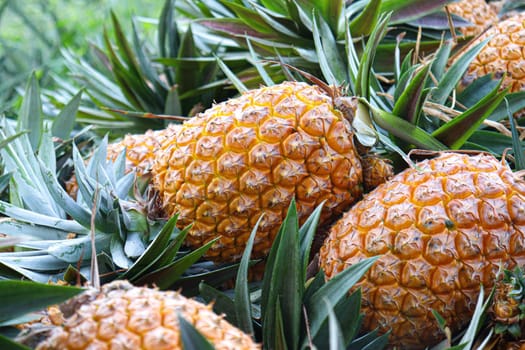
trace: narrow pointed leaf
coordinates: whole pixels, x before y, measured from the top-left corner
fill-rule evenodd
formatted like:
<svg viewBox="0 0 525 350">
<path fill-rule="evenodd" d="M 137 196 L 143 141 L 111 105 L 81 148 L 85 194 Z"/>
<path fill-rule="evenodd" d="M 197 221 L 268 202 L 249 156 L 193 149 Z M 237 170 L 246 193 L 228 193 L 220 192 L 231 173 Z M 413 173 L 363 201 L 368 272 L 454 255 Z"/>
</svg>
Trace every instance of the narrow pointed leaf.
<svg viewBox="0 0 525 350">
<path fill-rule="evenodd" d="M 309 215 L 307 219 L 301 227 L 299 231 L 300 241 L 300 251 L 302 255 L 302 259 L 303 263 L 302 270 L 306 273 L 307 268 L 310 258 L 310 252 L 312 243 L 315 236 L 322 211 L 324 205 L 324 201 L 321 204 L 317 206 L 313 212 Z M 306 275 L 302 278 L 306 279 Z"/>
<path fill-rule="evenodd" d="M 474 106 L 445 124 L 431 134 L 433 136 L 452 149 L 459 149 L 478 128 L 481 124 L 502 101 L 505 97 L 507 91 L 497 92 L 500 86 L 497 86 L 492 93 L 488 95 L 481 100 Z"/>
<path fill-rule="evenodd" d="M 369 110 L 370 108 L 372 118 L 375 123 L 395 136 L 406 142 L 413 144 L 417 147 L 432 150 L 445 150 L 449 148 L 422 129 L 410 123 L 399 117 L 387 112 L 380 110 L 369 105 Z"/>
<path fill-rule="evenodd" d="M 173 262 L 179 252 L 180 248 L 188 234 L 190 226 L 187 226 L 176 235 L 175 237 L 161 254 L 159 258 L 155 262 L 155 263 L 151 265 L 151 269 L 155 269 L 156 270 L 161 268 Z"/>
<path fill-rule="evenodd" d="M 263 343 L 267 343 L 270 348 L 280 337 L 281 328 L 276 328 L 281 318 L 283 331 L 286 336 L 285 340 L 288 347 L 295 350 L 298 346 L 300 324 L 302 316 L 302 302 L 304 287 L 303 278 L 304 274 L 302 257 L 300 251 L 299 230 L 295 200 L 292 200 L 289 206 L 287 215 L 273 244 L 267 263 L 263 284 L 262 303 Z M 282 315 L 278 315 L 278 311 L 282 311 Z"/>
<path fill-rule="evenodd" d="M 442 8 L 446 4 L 452 1 L 450 0 L 407 0 L 403 1 L 395 0 L 383 0 L 381 7 L 381 12 L 388 12 L 393 11 L 391 24 L 405 23 L 410 20 L 418 18 L 436 11 Z"/>
<path fill-rule="evenodd" d="M 159 258 L 159 254 L 164 250 L 167 245 L 172 234 L 176 226 L 176 222 L 178 218 L 178 214 L 169 219 L 155 239 L 150 243 L 145 252 L 141 256 L 120 278 L 133 280 L 134 278 L 138 277 L 137 274 L 152 265 Z"/>
<path fill-rule="evenodd" d="M 377 23 L 380 13 L 380 8 L 382 0 L 370 0 L 364 9 L 360 12 L 358 16 L 353 19 L 350 23 L 350 31 L 353 37 L 366 36 L 370 34 L 373 30 Z"/>
<path fill-rule="evenodd" d="M 424 90 L 430 67 L 430 65 L 425 65 L 416 73 L 408 85 L 403 91 L 399 98 L 396 102 L 392 111 L 392 114 L 399 116 L 411 123 L 418 126 L 418 121 L 421 111 L 421 106 L 425 95 Z"/>
<path fill-rule="evenodd" d="M 52 135 L 61 139 L 65 140 L 70 138 L 73 129 L 76 121 L 76 114 L 77 114 L 82 96 L 82 91 L 79 91 L 68 103 L 66 106 L 64 106 L 53 122 L 52 131 Z"/>
<path fill-rule="evenodd" d="M 259 217 L 257 222 L 253 228 L 243 253 L 236 279 L 234 299 L 235 303 L 235 310 L 237 322 L 237 327 L 246 333 L 253 335 L 254 333 L 251 310 L 252 309 L 249 292 L 248 283 L 248 269 L 253 245 L 260 223 L 263 218 L 264 214 Z"/>
<path fill-rule="evenodd" d="M 24 98 L 22 104 L 18 117 L 17 131 L 21 131 L 28 130 L 30 142 L 33 150 L 37 150 L 39 145 L 43 126 L 42 105 L 39 85 L 35 73 L 33 72 L 27 85 Z"/>
<path fill-rule="evenodd" d="M 516 126 L 516 121 L 512 114 L 511 114 L 510 110 L 508 106 L 508 102 L 505 98 L 505 102 L 507 106 L 509 117 L 509 122 L 511 127 L 512 137 L 512 146 L 513 152 L 515 159 L 515 164 L 516 170 L 521 170 L 525 169 L 525 155 L 523 151 L 523 146 L 520 140 L 519 133 Z"/>
<path fill-rule="evenodd" d="M 325 299 L 322 299 L 328 311 L 329 333 L 329 349 L 332 350 L 345 349 L 345 344 L 344 339 L 342 335 L 341 327 L 338 321 L 333 309 L 333 305 Z"/>
<path fill-rule="evenodd" d="M 6 350 L 30 350 L 30 348 L 20 344 L 0 334 L 0 348 Z"/>
<path fill-rule="evenodd" d="M 310 319 L 310 332 L 315 338 L 315 336 L 328 316 L 328 310 L 323 304 L 318 302 L 319 298 L 326 298 L 333 305 L 337 304 L 348 292 L 353 285 L 363 276 L 379 257 L 379 255 L 362 261 L 347 268 L 330 280 L 316 292 L 314 293 L 305 306 L 308 311 Z"/>
<path fill-rule="evenodd" d="M 271 86 L 275 84 L 264 67 L 259 61 L 259 59 L 257 55 L 253 49 L 253 47 L 248 37 L 246 40 L 247 44 L 251 57 L 251 61 L 257 70 L 259 74 L 263 80 L 266 86 Z"/>
<path fill-rule="evenodd" d="M 34 282 L 9 280 L 0 281 L 0 299 L 2 302 L 0 305 L 0 322 L 6 321 L 12 318 L 18 317 L 33 311 L 38 311 L 50 305 L 62 302 L 82 292 L 83 289 L 74 287 L 35 283 Z"/>
<path fill-rule="evenodd" d="M 462 55 L 453 63 L 442 77 L 438 85 L 431 93 L 431 99 L 435 102 L 444 105 L 448 97 L 455 88 L 461 78 L 468 68 L 469 64 L 485 46 L 490 38 L 488 38 L 483 41 L 475 45 Z"/>
<path fill-rule="evenodd" d="M 224 314 L 226 319 L 233 325 L 237 326 L 236 309 L 235 302 L 230 296 L 223 292 L 205 283 L 199 283 L 199 288 L 200 296 L 208 303 L 213 303 L 213 310 L 218 314 Z"/>
<path fill-rule="evenodd" d="M 139 273 L 140 278 L 136 279 L 135 283 L 140 285 L 147 284 L 155 284 L 161 289 L 167 289 L 171 287 L 185 271 L 201 258 L 218 239 L 218 238 L 210 241 L 204 245 L 192 251 L 188 254 L 168 265 L 163 267 L 158 270 L 148 273 L 143 276 Z"/>
<path fill-rule="evenodd" d="M 321 70 L 327 81 L 330 85 L 335 85 L 337 86 L 349 80 L 345 66 L 340 55 L 340 50 L 337 45 L 336 39 L 330 30 L 325 20 L 321 17 L 315 14 L 313 16 L 313 30 L 314 42 Z"/>
<path fill-rule="evenodd" d="M 453 42 L 449 40 L 442 44 L 436 52 L 435 57 L 432 61 L 431 66 L 431 73 L 437 81 L 441 81 L 446 71 L 447 66 L 449 61 L 451 51 L 453 46 Z"/>
<path fill-rule="evenodd" d="M 377 24 L 369 38 L 364 51 L 362 55 L 358 73 L 355 84 L 356 88 L 355 95 L 363 97 L 368 100 L 370 96 L 370 84 L 372 72 L 372 67 L 377 49 L 379 43 L 385 35 L 387 30 L 387 26 L 390 20 L 390 14 L 386 15 L 382 14 Z"/>
<path fill-rule="evenodd" d="M 248 88 L 244 85 L 240 79 L 238 79 L 234 72 L 232 72 L 228 66 L 217 56 L 216 55 L 216 59 L 219 65 L 219 66 L 226 76 L 240 93 L 248 91 Z"/>
</svg>

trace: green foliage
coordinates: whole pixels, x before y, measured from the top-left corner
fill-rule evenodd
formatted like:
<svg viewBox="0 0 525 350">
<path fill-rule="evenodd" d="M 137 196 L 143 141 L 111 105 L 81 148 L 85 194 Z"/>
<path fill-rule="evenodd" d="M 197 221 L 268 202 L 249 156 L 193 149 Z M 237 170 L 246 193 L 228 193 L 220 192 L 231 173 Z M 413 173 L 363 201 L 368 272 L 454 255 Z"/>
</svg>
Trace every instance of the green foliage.
<svg viewBox="0 0 525 350">
<path fill-rule="evenodd" d="M 3 79 L 0 83 L 0 111 L 12 111 L 19 102 L 18 89 L 22 88 L 29 75 L 34 72 L 44 89 L 56 89 L 57 86 L 53 78 L 54 74 L 69 79 L 60 48 L 65 47 L 79 55 L 88 55 L 89 41 L 97 41 L 101 31 L 101 27 L 107 23 L 109 18 L 109 10 L 113 9 L 120 17 L 129 18 L 134 14 L 140 13 L 142 22 L 149 28 L 149 32 L 153 32 L 149 17 L 156 16 L 160 9 L 158 1 L 149 0 L 143 1 L 133 0 L 122 2 L 111 2 L 100 0 L 91 1 L 83 0 L 78 1 L 68 0 L 29 0 L 21 2 L 16 0 L 2 0 L 0 4 L 0 75 Z"/>
</svg>

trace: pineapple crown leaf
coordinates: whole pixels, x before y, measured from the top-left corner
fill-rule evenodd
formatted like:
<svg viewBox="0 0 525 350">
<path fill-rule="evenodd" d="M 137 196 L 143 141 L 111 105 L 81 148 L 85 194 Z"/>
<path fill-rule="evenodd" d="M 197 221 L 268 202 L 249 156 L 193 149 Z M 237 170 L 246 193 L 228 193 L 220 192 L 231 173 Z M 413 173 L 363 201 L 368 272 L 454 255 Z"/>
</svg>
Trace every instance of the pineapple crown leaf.
<svg viewBox="0 0 525 350">
<path fill-rule="evenodd" d="M 273 243 L 268 258 L 263 280 L 261 301 L 263 330 L 263 342 L 270 348 L 274 348 L 281 339 L 279 335 L 282 330 L 287 335 L 284 339 L 289 349 L 298 349 L 302 309 L 304 277 L 302 257 L 299 250 L 300 245 L 299 228 L 295 202 L 293 198 L 288 208 L 288 212 Z M 278 326 L 282 323 L 282 328 Z"/>
<path fill-rule="evenodd" d="M 453 1 L 454 0 L 400 0 L 402 1 L 394 0 L 383 0 L 381 7 L 381 12 L 385 12 L 392 11 L 392 15 L 391 24 L 399 24 L 406 23 L 410 21 L 438 11 L 442 9 L 444 5 Z"/>
<path fill-rule="evenodd" d="M 345 349 L 345 344 L 344 339 L 342 333 L 341 326 L 338 321 L 334 311 L 334 307 L 325 297 L 322 301 L 325 305 L 328 310 L 329 337 L 329 340 L 330 350 Z"/>
<path fill-rule="evenodd" d="M 312 16 L 313 20 L 313 37 L 320 68 L 327 83 L 335 86 L 339 85 L 341 82 L 349 80 L 344 66 L 338 50 L 336 41 L 328 27 L 327 23 L 313 10 L 314 12 Z"/>
<path fill-rule="evenodd" d="M 0 346 L 2 349 L 9 350 L 29 350 L 32 349 L 15 341 L 1 334 L 0 335 Z"/>
<path fill-rule="evenodd" d="M 328 315 L 328 309 L 318 302 L 319 298 L 325 298 L 334 304 L 346 295 L 348 291 L 364 274 L 371 267 L 378 257 L 372 257 L 374 258 L 369 258 L 349 267 L 328 282 L 313 293 L 309 299 L 305 300 L 305 306 L 309 316 L 310 324 L 310 331 L 314 337 L 321 328 Z"/>
<path fill-rule="evenodd" d="M 361 96 L 368 100 L 370 97 L 370 86 L 372 71 L 372 65 L 377 51 L 377 47 L 382 38 L 386 35 L 388 23 L 391 17 L 391 13 L 383 13 L 378 20 L 377 26 L 374 29 L 371 34 L 361 57 L 359 68 L 354 84 L 356 88 L 354 92 L 357 96 Z"/>
</svg>

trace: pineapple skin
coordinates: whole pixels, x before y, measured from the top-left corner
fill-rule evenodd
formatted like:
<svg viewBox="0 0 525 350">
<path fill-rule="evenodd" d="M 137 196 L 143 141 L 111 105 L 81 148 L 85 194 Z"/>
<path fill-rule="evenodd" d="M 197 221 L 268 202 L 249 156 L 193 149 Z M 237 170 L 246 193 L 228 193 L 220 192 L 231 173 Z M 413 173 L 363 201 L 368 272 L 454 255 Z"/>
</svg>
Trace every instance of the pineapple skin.
<svg viewBox="0 0 525 350">
<path fill-rule="evenodd" d="M 363 326 L 366 331 L 379 328 L 382 333 L 392 329 L 390 337 L 391 345 L 406 349 L 422 349 L 445 338 L 431 310 L 437 310 L 454 333 L 468 323 L 474 311 L 481 283 L 487 291 L 493 286 L 500 266 L 508 269 L 525 263 L 525 182 L 515 176 L 509 168 L 491 156 L 445 153 L 438 157 L 418 163 L 415 169 L 410 168 L 398 174 L 390 181 L 377 187 L 349 210 L 332 228 L 320 251 L 320 265 L 329 280 L 345 268 L 366 258 L 382 255 L 355 287 L 362 289 L 362 311 L 365 315 Z"/>
<path fill-rule="evenodd" d="M 249 336 L 233 326 L 211 310 L 211 305 L 205 305 L 173 291 L 159 291 L 155 289 L 133 286 L 125 281 L 116 281 L 103 286 L 101 292 L 92 300 L 84 301 L 70 317 L 66 318 L 62 325 L 55 326 L 48 337 L 37 346 L 35 350 L 99 350 L 106 349 L 179 350 L 183 349 L 178 319 L 179 315 L 187 320 L 218 350 L 253 349 L 261 349 Z"/>
<path fill-rule="evenodd" d="M 234 261 L 241 257 L 252 229 L 263 213 L 253 248 L 252 257 L 262 257 L 267 254 L 282 222 L 292 197 L 296 199 L 299 221 L 303 222 L 318 205 L 325 201 L 321 222 L 328 221 L 344 211 L 362 195 L 362 168 L 354 143 L 350 122 L 334 105 L 333 98 L 319 87 L 297 82 L 286 82 L 281 84 L 249 91 L 236 98 L 216 105 L 186 122 L 170 142 L 165 142 L 157 155 L 153 168 L 153 182 L 160 195 L 164 212 L 169 216 L 179 213 L 178 226 L 192 225 L 186 241 L 191 247 L 198 247 L 220 235 L 220 239 L 207 252 L 207 258 L 217 262 Z"/>
<path fill-rule="evenodd" d="M 155 154 L 160 148 L 163 143 L 172 138 L 174 134 L 178 131 L 180 125 L 176 124 L 170 124 L 167 128 L 158 130 L 149 130 L 142 134 L 127 134 L 121 141 L 108 144 L 107 151 L 107 159 L 115 160 L 122 151 L 126 148 L 126 173 L 135 170 L 139 176 L 147 172 L 152 168 L 155 158 Z"/>
<path fill-rule="evenodd" d="M 525 89 L 525 52 L 523 48 L 525 45 L 525 13 L 519 13 L 511 17 L 496 23 L 476 39 L 471 42 L 464 50 L 465 50 L 479 43 L 487 38 L 492 37 L 487 44 L 471 63 L 461 83 L 463 87 L 469 85 L 472 81 L 489 73 L 493 73 L 495 78 L 499 79 L 505 75 L 500 89 L 510 88 L 510 92 L 517 92 Z"/>
<path fill-rule="evenodd" d="M 450 13 L 459 16 L 473 24 L 472 25 L 460 28 L 459 30 L 463 36 L 475 36 L 483 32 L 488 27 L 498 19 L 498 15 L 495 9 L 484 0 L 462 0 L 460 1 L 448 4 L 447 7 Z"/>
</svg>

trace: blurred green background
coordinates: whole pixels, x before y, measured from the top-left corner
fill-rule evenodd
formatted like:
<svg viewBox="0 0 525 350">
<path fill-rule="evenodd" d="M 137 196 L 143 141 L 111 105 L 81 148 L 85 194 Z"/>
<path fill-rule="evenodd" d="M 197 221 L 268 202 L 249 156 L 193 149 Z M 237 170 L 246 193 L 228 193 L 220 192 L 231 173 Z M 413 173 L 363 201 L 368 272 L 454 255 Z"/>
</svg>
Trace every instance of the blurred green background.
<svg viewBox="0 0 525 350">
<path fill-rule="evenodd" d="M 89 60 L 90 52 L 90 43 L 100 43 L 104 27 L 111 32 L 110 11 L 114 12 L 125 29 L 131 28 L 131 21 L 133 17 L 143 35 L 154 37 L 157 19 L 164 2 L 157 0 L 2 0 L 0 4 L 0 112 L 10 110 L 19 100 L 19 94 L 31 72 L 35 71 L 43 88 L 52 89 L 54 85 L 53 77 L 54 73 L 64 79 L 70 79 L 60 49 L 67 49 Z"/>
</svg>

